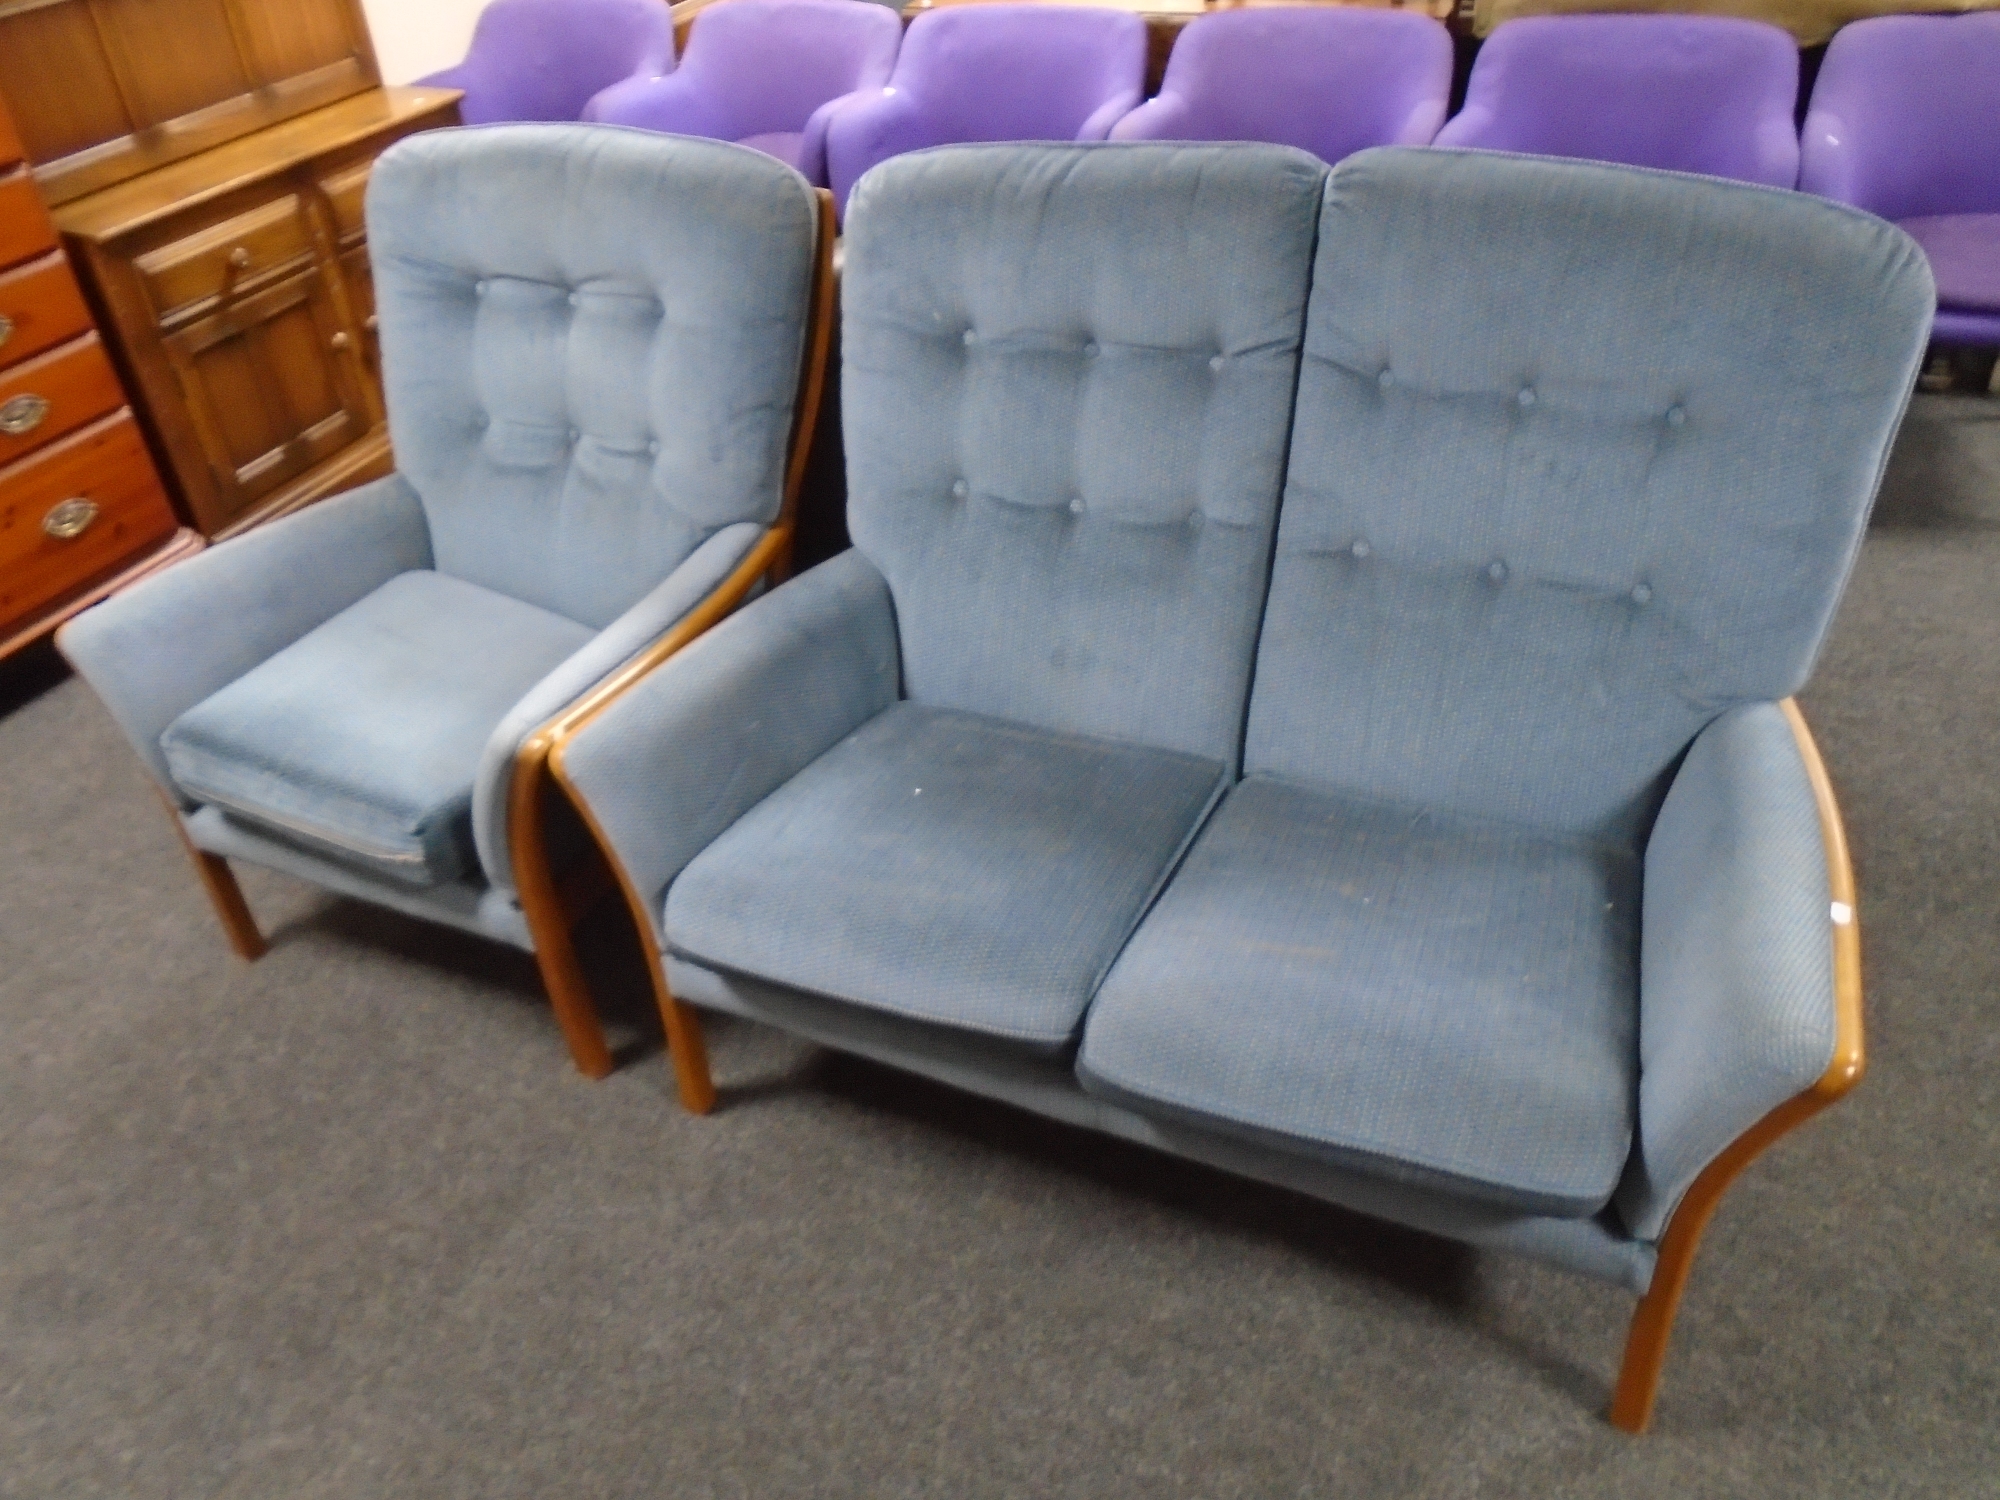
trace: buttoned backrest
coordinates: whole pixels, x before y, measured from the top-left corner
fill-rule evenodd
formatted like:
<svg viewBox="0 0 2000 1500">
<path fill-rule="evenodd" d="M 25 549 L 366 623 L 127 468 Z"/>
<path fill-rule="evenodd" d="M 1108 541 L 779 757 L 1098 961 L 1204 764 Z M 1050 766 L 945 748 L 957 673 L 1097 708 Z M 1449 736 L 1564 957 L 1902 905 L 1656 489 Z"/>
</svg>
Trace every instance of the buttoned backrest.
<svg viewBox="0 0 2000 1500">
<path fill-rule="evenodd" d="M 1245 768 L 1391 803 L 1582 835 L 1630 840 L 1647 827 L 1666 773 L 1702 726 L 1737 703 L 1783 699 L 1804 684 L 1848 572 L 1929 331 L 1932 281 L 1916 245 L 1889 224 L 1805 195 L 1627 169 L 1465 152 L 1387 149 L 1358 154 L 1335 171 L 1326 192 L 1285 500 L 1248 728 Z"/>
<path fill-rule="evenodd" d="M 1484 42 L 1471 72 L 1463 110 L 1438 132 L 1437 145 L 1563 156 L 1735 178 L 1791 188 L 1798 178 L 1799 150 L 1794 120 L 1799 74 L 1797 45 L 1787 33 L 1768 24 L 1729 17 L 1639 14 L 1529 17 L 1504 23 Z"/>
<path fill-rule="evenodd" d="M 850 211 L 843 293 L 843 393 L 851 534 L 894 594 L 907 698 L 1059 730 L 1127 740 L 1234 761 L 1282 474 L 1323 166 L 1305 154 L 1281 147 L 1116 145 L 947 148 L 896 158 L 862 182 Z"/>
<path fill-rule="evenodd" d="M 397 464 L 422 498 L 438 569 L 592 625 L 608 624 L 723 525 L 776 519 L 808 315 L 817 208 L 806 180 L 773 158 L 735 145 L 599 126 L 533 125 L 429 133 L 398 144 L 375 167 L 367 207 L 383 344 L 385 387 Z"/>
<path fill-rule="evenodd" d="M 1894 219 L 1932 215 L 2000 212 L 2000 13 L 1957 16 L 1897 16 L 1872 18 L 1844 27 L 1829 45 L 1802 134 L 1801 187 Z"/>
</svg>

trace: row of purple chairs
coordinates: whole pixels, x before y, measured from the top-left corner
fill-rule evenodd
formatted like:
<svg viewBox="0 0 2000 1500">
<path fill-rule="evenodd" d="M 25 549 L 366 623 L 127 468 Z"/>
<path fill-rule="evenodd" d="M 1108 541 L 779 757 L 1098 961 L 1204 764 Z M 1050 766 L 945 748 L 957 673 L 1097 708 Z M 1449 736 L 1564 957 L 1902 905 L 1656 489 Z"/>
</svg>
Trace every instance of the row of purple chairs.
<svg viewBox="0 0 2000 1500">
<path fill-rule="evenodd" d="M 1856 22 L 1838 33 L 1825 59 L 1802 135 L 1794 126 L 1800 59 L 1789 35 L 1761 22 L 1681 15 L 1577 15 L 1519 20 L 1500 26 L 1478 54 L 1462 110 L 1447 122 L 1453 55 L 1448 33 L 1431 18 L 1399 11 L 1299 7 L 1211 13 L 1188 24 L 1174 46 L 1159 96 L 1143 101 L 1146 27 L 1128 12 L 1040 5 L 969 6 L 925 12 L 904 31 L 895 10 L 854 0 L 734 0 L 701 12 L 678 68 L 660 0 L 493 0 L 462 67 L 425 81 L 467 88 L 466 119 L 579 118 L 738 141 L 784 159 L 845 203 L 857 179 L 880 160 L 927 145 L 993 140 L 1246 139 L 1297 145 L 1331 162 L 1374 144 L 1437 144 L 1606 160 L 1810 190 L 1900 222 L 1928 251 L 1940 286 L 1939 341 L 2000 345 L 2000 15 L 1900 16 Z M 511 58 L 522 85 L 497 87 Z M 1032 88 L 994 87 L 1006 78 L 1032 78 Z"/>
</svg>

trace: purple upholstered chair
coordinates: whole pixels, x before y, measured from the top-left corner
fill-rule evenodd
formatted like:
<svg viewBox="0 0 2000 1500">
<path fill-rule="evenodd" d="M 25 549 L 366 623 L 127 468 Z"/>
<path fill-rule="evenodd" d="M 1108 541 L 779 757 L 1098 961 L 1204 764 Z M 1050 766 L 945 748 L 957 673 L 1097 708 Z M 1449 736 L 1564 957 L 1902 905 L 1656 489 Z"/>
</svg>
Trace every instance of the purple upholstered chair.
<svg viewBox="0 0 2000 1500">
<path fill-rule="evenodd" d="M 577 121 L 590 99 L 613 83 L 629 77 L 654 78 L 674 70 L 672 17 L 664 0 L 491 0 L 479 17 L 468 54 L 461 64 L 418 81 L 424 85 L 463 89 L 462 118 L 469 125 L 522 121 Z"/>
<path fill-rule="evenodd" d="M 842 214 L 855 182 L 871 167 L 893 155 L 930 146 L 963 142 L 1101 140 L 1143 97 L 1147 42 L 1145 22 L 1136 14 L 1112 10 L 1030 4 L 981 4 L 922 12 L 907 29 L 889 86 L 836 110 L 826 133 L 829 179 Z"/>
<path fill-rule="evenodd" d="M 856 90 L 878 91 L 890 77 L 902 35 L 901 19 L 890 7 L 847 0 L 733 0 L 699 12 L 678 70 L 663 79 L 634 78 L 614 85 L 592 100 L 583 115 L 588 120 L 733 141 L 767 152 L 795 167 L 817 186 L 826 186 L 825 135 L 831 114 Z"/>
<path fill-rule="evenodd" d="M 1798 46 L 1786 32 L 1765 23 L 1730 18 L 1660 14 L 1595 14 L 1526 18 L 1504 23 L 1484 44 L 1474 63 L 1464 109 L 1438 133 L 1435 144 L 1581 158 L 1704 174 L 1787 188 L 1795 187 L 1800 159 L 1794 117 L 1798 87 Z"/>
<path fill-rule="evenodd" d="M 1254 140 L 1299 146 L 1332 163 L 1371 145 L 1428 145 L 1445 119 L 1452 77 L 1453 48 L 1445 27 L 1427 16 L 1398 11 L 1303 7 L 1213 13 L 1194 20 L 1179 34 L 1158 96 L 1121 120 L 1111 134 L 1117 140 Z"/>
<path fill-rule="evenodd" d="M 1802 188 L 1894 220 L 1922 245 L 1931 262 L 1940 301 L 1933 336 L 1945 345 L 2000 346 L 2000 13 L 1953 16 L 1897 16 L 1858 21 L 1835 34 L 1819 74 L 1803 133 Z"/>
</svg>

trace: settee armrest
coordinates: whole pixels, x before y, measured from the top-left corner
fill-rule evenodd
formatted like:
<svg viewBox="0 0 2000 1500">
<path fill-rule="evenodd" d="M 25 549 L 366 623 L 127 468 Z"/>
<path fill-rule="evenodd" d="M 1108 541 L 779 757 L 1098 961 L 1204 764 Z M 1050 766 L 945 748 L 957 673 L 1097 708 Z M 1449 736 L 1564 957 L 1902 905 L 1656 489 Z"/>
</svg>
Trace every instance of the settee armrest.
<svg viewBox="0 0 2000 1500">
<path fill-rule="evenodd" d="M 1846 1091 L 1859 1077 L 1863 1064 L 1858 945 L 1852 879 L 1839 815 L 1803 719 L 1789 702 L 1742 706 L 1723 715 L 1696 739 L 1674 780 L 1647 845 L 1642 913 L 1639 1126 L 1633 1157 L 1616 1199 L 1619 1215 L 1635 1237 L 1656 1241 L 1697 1178 L 1728 1154 L 1725 1179 L 1783 1130 Z"/>
<path fill-rule="evenodd" d="M 58 632 L 58 648 L 103 700 L 157 781 L 178 806 L 189 802 L 171 778 L 159 737 L 179 716 L 398 575 L 433 565 L 428 526 L 416 493 L 400 475 L 393 475 L 203 551 L 78 615 Z"/>
<path fill-rule="evenodd" d="M 666 634 L 727 581 L 770 529 L 757 522 L 738 522 L 709 537 L 664 580 L 540 682 L 509 711 L 487 741 L 476 775 L 472 806 L 475 846 L 490 885 L 511 892 L 515 887 L 509 832 L 509 811 L 517 756 L 528 737 Z"/>
<path fill-rule="evenodd" d="M 642 903 L 657 932 L 667 888 L 683 867 L 749 810 L 844 737 L 897 701 L 900 681 L 899 649 L 892 600 L 885 580 L 859 552 L 851 549 L 758 600 L 649 673 L 594 716 L 560 735 L 549 757 L 554 773 L 620 866 L 634 901 Z"/>
</svg>

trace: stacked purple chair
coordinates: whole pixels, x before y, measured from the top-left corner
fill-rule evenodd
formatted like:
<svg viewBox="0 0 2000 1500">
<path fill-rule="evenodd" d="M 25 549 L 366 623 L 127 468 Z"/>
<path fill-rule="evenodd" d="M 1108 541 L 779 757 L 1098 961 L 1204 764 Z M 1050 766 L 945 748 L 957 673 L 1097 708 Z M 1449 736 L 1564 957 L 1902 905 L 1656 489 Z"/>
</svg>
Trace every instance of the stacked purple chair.
<svg viewBox="0 0 2000 1500">
<path fill-rule="evenodd" d="M 767 152 L 794 167 L 817 186 L 826 186 L 825 137 L 831 115 L 857 90 L 879 90 L 890 78 L 903 32 L 894 9 L 849 0 L 734 0 L 699 12 L 678 70 L 663 79 L 634 78 L 614 85 L 591 101 L 583 116 L 587 120 L 732 141 Z"/>
<path fill-rule="evenodd" d="M 1439 133 L 1434 144 L 1588 159 L 1724 177 L 1786 189 L 1796 186 L 1800 157 L 1794 117 L 1798 91 L 1798 46 L 1786 32 L 1765 23 L 1730 18 L 1663 14 L 1604 14 L 1526 18 L 1505 23 L 1485 42 L 1474 64 L 1464 108 Z"/>
<path fill-rule="evenodd" d="M 653 79 L 673 71 L 675 56 L 671 13 L 662 0 L 494 0 L 480 13 L 469 52 L 459 65 L 419 80 L 422 85 L 464 89 L 461 116 L 467 125 L 525 121 L 578 121 L 590 99 L 614 83 L 629 78 Z"/>
<path fill-rule="evenodd" d="M 1159 95 L 1120 121 L 1111 134 L 1119 140 L 1261 141 L 1298 146 L 1332 164 L 1370 145 L 1429 145 L 1445 118 L 1452 79 L 1453 47 L 1445 27 L 1427 16 L 1398 11 L 1303 7 L 1214 13 L 1195 20 L 1180 32 Z"/>
<path fill-rule="evenodd" d="M 1942 345 L 1981 348 L 2000 346 L 2000 13 L 1957 16 L 1892 16 L 1855 22 L 1837 33 L 1826 54 L 1805 124 L 1800 187 L 1892 220 L 1919 242 L 1931 261 L 1939 302 L 1933 337 Z"/>
<path fill-rule="evenodd" d="M 842 215 L 855 183 L 871 166 L 903 152 L 950 143 L 1021 141 L 1101 141 L 1143 98 L 1147 48 L 1146 23 L 1135 13 L 1031 4 L 980 4 L 924 12 L 907 29 L 889 86 L 837 110 L 826 133 L 829 180 Z"/>
</svg>

